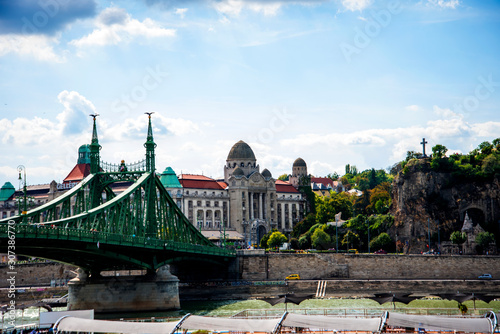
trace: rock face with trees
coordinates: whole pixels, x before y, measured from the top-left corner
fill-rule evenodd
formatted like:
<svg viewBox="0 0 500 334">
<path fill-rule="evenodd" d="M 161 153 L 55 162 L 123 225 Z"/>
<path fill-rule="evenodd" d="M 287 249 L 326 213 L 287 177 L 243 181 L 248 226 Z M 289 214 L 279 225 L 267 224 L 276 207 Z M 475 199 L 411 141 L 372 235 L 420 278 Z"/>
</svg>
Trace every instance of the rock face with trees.
<svg viewBox="0 0 500 334">
<path fill-rule="evenodd" d="M 428 157 L 410 150 L 405 160 L 394 165 L 389 172 L 372 169 L 359 172 L 355 166 L 346 165 L 345 174 L 340 177 L 337 173 L 326 176 L 334 180 L 339 180 L 347 191 L 339 193 L 332 191 L 326 196 L 313 196 L 310 213 L 300 222 L 295 225 L 288 241 L 292 249 L 340 250 L 346 252 L 354 249 L 364 252 L 402 252 L 412 254 L 428 252 L 478 254 L 497 253 L 496 241 L 500 240 L 500 139 L 495 139 L 492 143 L 484 142 L 468 154 L 454 154 L 447 156 L 448 148 L 439 144 L 432 148 L 432 155 Z M 272 231 L 261 240 L 261 247 L 276 247 L 287 240 L 285 236 L 272 235 Z"/>
<path fill-rule="evenodd" d="M 472 253 L 482 253 L 489 249 L 489 241 L 498 240 L 500 219 L 500 140 L 495 140 L 492 144 L 485 142 L 468 154 L 454 154 L 446 157 L 447 148 L 442 145 L 436 145 L 430 158 L 415 158 L 414 152 L 408 152 L 408 159 L 399 164 L 400 170 L 393 182 L 391 213 L 394 217 L 394 225 L 389 232 L 404 243 L 409 254 L 433 249 L 438 250 L 439 244 L 451 240 L 455 245 L 474 242 L 476 247 L 467 252 Z M 473 236 L 467 235 L 463 230 L 466 213 L 470 218 L 474 227 L 478 225 L 488 236 L 487 240 L 481 233 L 474 235 L 480 240 L 467 240 Z"/>
</svg>

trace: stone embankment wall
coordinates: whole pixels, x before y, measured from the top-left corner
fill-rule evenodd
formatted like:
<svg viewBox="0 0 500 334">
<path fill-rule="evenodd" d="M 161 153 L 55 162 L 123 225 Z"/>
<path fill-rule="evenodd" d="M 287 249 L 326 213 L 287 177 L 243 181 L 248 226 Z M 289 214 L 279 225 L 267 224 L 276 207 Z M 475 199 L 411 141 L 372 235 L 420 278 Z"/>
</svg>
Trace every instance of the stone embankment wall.
<svg viewBox="0 0 500 334">
<path fill-rule="evenodd" d="M 246 252 L 238 258 L 241 276 L 242 280 L 281 280 L 291 274 L 299 274 L 302 279 L 430 279 L 476 279 L 480 275 L 486 273 L 492 274 L 493 278 L 500 279 L 500 256 L 461 256 L 405 255 L 384 255 L 321 253 L 297 254 L 263 254 Z"/>
<path fill-rule="evenodd" d="M 18 263 L 15 265 L 16 279 L 16 286 L 20 287 L 39 286 L 45 286 L 51 284 L 51 281 L 55 280 L 56 285 L 61 285 L 76 276 L 75 272 L 77 267 L 60 263 L 50 262 L 41 262 L 39 263 Z M 6 275 L 13 270 L 8 270 L 7 264 L 0 265 L 0 271 Z M 3 279 L 0 282 L 0 287 L 8 287 L 8 282 Z M 2 274 L 0 277 L 4 277 Z"/>
</svg>

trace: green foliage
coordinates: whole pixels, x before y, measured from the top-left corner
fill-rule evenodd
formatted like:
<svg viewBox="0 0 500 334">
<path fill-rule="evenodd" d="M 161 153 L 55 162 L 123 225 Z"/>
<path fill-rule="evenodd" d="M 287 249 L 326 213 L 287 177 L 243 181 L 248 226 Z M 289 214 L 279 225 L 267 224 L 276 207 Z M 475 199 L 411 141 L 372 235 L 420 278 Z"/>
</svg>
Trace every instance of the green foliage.
<svg viewBox="0 0 500 334">
<path fill-rule="evenodd" d="M 310 236 L 303 234 L 299 239 L 299 248 L 302 249 L 307 249 L 311 248 L 311 243 Z"/>
<path fill-rule="evenodd" d="M 458 308 L 462 314 L 463 315 L 464 315 L 468 312 L 468 308 L 465 304 L 461 303 L 459 303 L 458 306 Z"/>
<path fill-rule="evenodd" d="M 348 247 L 346 248 L 356 248 L 359 246 L 360 242 L 360 238 L 358 234 L 353 232 L 353 231 L 348 230 L 341 241 L 342 246 L 343 245 Z"/>
<path fill-rule="evenodd" d="M 407 151 L 407 155 L 405 161 L 407 162 L 413 159 L 418 159 L 421 155 L 422 157 L 422 153 L 417 152 L 413 151 Z"/>
<path fill-rule="evenodd" d="M 390 206 L 392 202 L 391 191 L 391 184 L 388 182 L 384 182 L 373 188 L 370 192 L 370 203 L 367 209 L 370 213 L 371 212 L 378 214 L 386 214 L 389 210 Z"/>
<path fill-rule="evenodd" d="M 302 234 L 306 233 L 312 226 L 316 224 L 316 218 L 315 214 L 310 213 L 301 221 L 299 223 L 295 224 L 292 231 L 291 236 L 295 238 L 299 238 Z"/>
<path fill-rule="evenodd" d="M 314 232 L 311 237 L 311 244 L 315 249 L 320 250 L 326 250 L 330 248 L 331 237 L 325 232 L 323 228 L 317 228 Z"/>
<path fill-rule="evenodd" d="M 438 144 L 433 147 L 432 146 L 433 158 L 437 158 L 441 159 L 441 158 L 445 157 L 446 153 L 448 150 L 446 147 L 440 144 Z"/>
<path fill-rule="evenodd" d="M 492 175 L 500 172 L 500 160 L 496 155 L 492 154 L 490 154 L 484 158 L 481 169 L 484 174 L 487 175 Z"/>
<path fill-rule="evenodd" d="M 464 232 L 458 231 L 454 231 L 450 236 L 450 241 L 454 244 L 455 244 L 459 245 L 464 243 L 467 239 L 466 233 Z"/>
<path fill-rule="evenodd" d="M 268 248 L 268 241 L 272 233 L 279 231 L 275 228 L 273 229 L 262 237 L 259 243 L 259 247 L 264 249 Z"/>
<path fill-rule="evenodd" d="M 300 247 L 299 240 L 296 238 L 291 238 L 290 241 L 290 249 L 300 249 Z"/>
<path fill-rule="evenodd" d="M 267 242 L 268 247 L 272 248 L 276 248 L 281 246 L 288 240 L 287 237 L 280 232 L 278 231 L 274 231 L 270 236 Z"/>
<path fill-rule="evenodd" d="M 500 138 L 497 138 L 491 143 L 487 141 L 481 143 L 478 147 L 467 154 L 456 154 L 446 157 L 447 148 L 439 144 L 433 147 L 433 157 L 430 163 L 432 169 L 437 172 L 448 172 L 452 174 L 454 183 L 481 181 L 489 180 L 500 175 Z M 407 154 L 406 160 L 400 163 L 403 175 L 406 175 L 412 168 L 418 166 L 410 162 L 416 157 L 417 153 L 410 151 Z"/>
<path fill-rule="evenodd" d="M 320 223 L 326 223 L 330 221 L 335 221 L 335 215 L 340 212 L 342 212 L 341 216 L 343 220 L 350 218 L 353 213 L 353 203 L 349 195 L 345 193 L 336 193 L 331 191 L 329 196 L 316 197 L 316 220 Z"/>
<path fill-rule="evenodd" d="M 325 177 L 329 178 L 334 181 L 338 180 L 340 177 L 340 175 L 336 172 L 334 172 L 329 174 Z"/>
<path fill-rule="evenodd" d="M 481 232 L 476 236 L 475 240 L 476 244 L 481 247 L 486 248 L 491 243 L 495 241 L 495 238 L 493 233 L 487 232 Z"/>
<path fill-rule="evenodd" d="M 280 175 L 278 178 L 278 180 L 284 181 L 288 181 L 288 174 L 285 173 L 285 174 Z"/>
<path fill-rule="evenodd" d="M 383 232 L 375 238 L 374 239 L 370 241 L 370 248 L 373 250 L 383 249 L 386 250 L 392 248 L 393 244 L 393 240 L 392 239 L 387 233 Z"/>
</svg>

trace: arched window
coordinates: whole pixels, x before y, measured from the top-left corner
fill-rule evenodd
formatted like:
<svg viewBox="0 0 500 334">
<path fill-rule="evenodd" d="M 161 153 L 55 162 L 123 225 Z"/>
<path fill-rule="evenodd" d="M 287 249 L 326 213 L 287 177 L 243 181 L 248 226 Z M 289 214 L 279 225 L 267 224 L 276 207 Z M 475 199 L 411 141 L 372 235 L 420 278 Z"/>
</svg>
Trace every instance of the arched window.
<svg viewBox="0 0 500 334">
<path fill-rule="evenodd" d="M 240 166 L 243 167 L 244 167 L 244 162 L 241 162 Z"/>
</svg>

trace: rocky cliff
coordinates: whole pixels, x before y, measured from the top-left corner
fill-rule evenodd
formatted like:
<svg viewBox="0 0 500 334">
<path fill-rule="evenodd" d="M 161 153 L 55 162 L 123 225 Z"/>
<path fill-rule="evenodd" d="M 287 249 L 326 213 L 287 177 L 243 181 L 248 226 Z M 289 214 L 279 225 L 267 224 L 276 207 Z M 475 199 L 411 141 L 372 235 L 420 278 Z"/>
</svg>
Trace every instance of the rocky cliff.
<svg viewBox="0 0 500 334">
<path fill-rule="evenodd" d="M 453 231 L 461 230 L 466 212 L 472 220 L 474 225 L 478 224 L 486 230 L 498 234 L 500 219 L 500 183 L 498 178 L 479 182 L 459 180 L 450 173 L 436 172 L 430 168 L 430 159 L 410 160 L 405 169 L 398 174 L 393 183 L 393 201 L 391 211 L 395 218 L 394 226 L 390 232 L 394 238 L 406 244 L 406 250 L 410 253 L 419 253 L 427 250 L 429 234 L 431 238 L 431 249 L 436 246 L 439 241 L 448 241 L 450 236 Z"/>
</svg>

